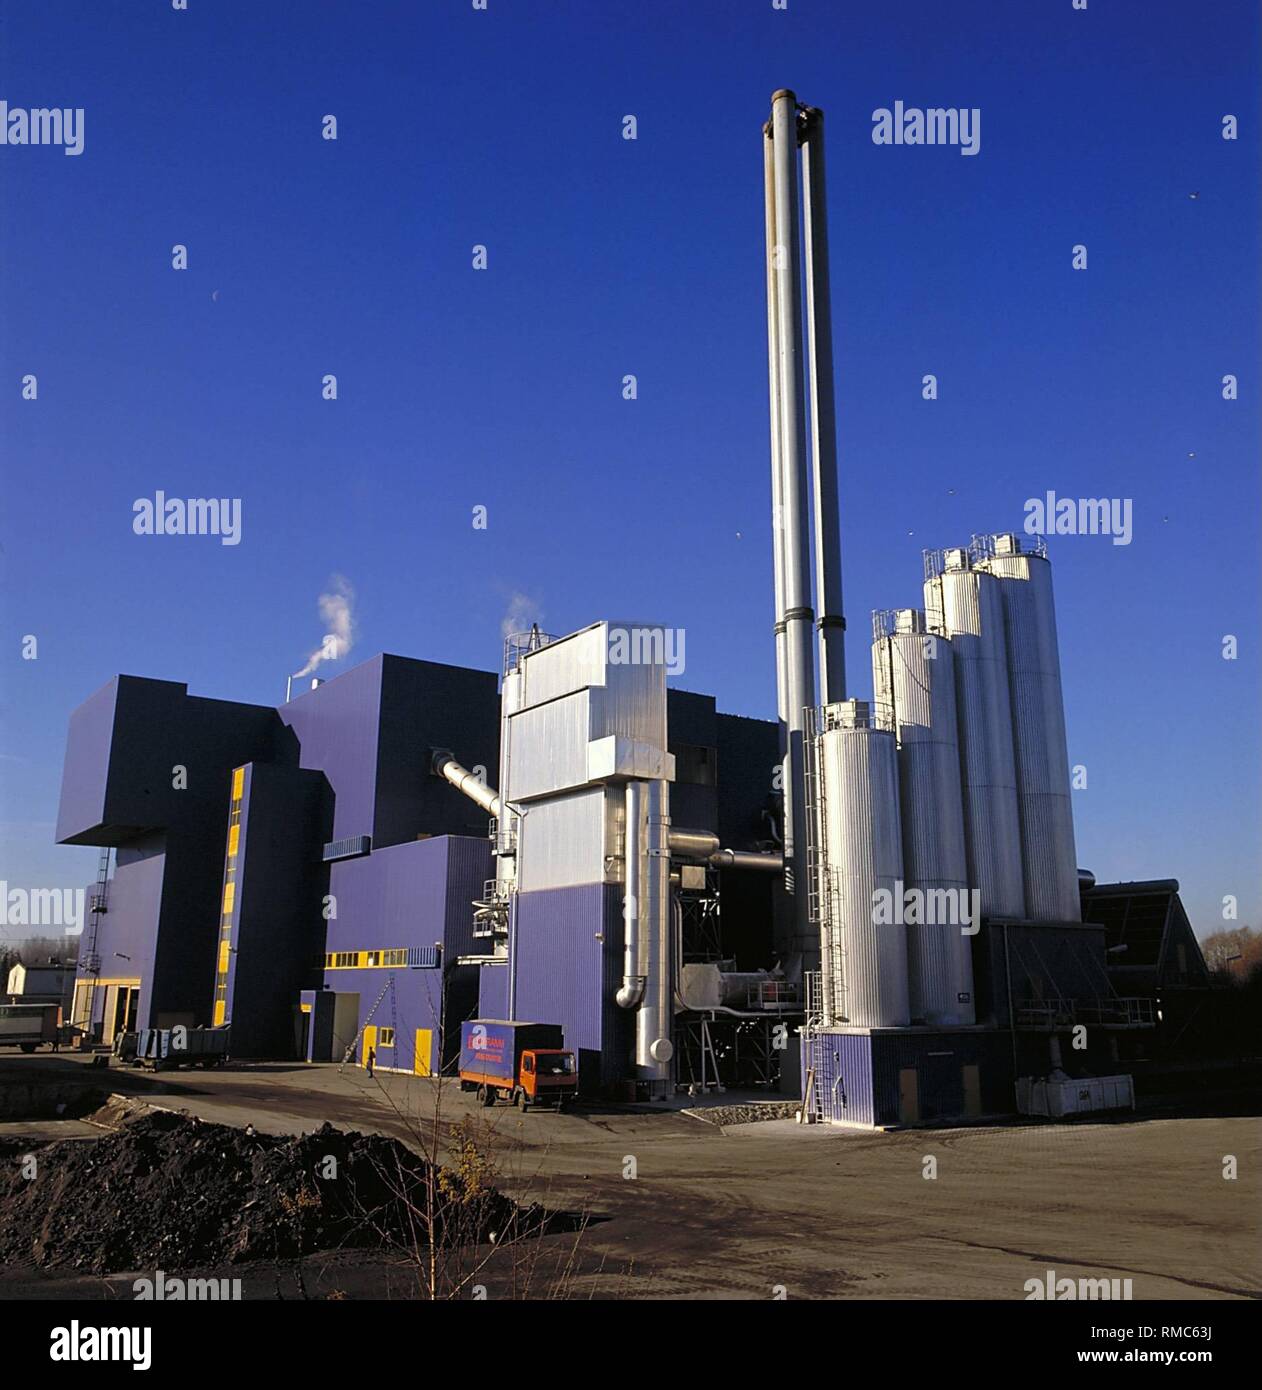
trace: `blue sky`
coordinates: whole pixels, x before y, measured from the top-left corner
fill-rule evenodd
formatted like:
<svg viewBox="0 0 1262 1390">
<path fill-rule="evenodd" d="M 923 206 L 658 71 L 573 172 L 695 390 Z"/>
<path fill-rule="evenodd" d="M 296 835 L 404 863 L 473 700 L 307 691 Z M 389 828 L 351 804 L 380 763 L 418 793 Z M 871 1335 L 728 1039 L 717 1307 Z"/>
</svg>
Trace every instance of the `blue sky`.
<svg viewBox="0 0 1262 1390">
<path fill-rule="evenodd" d="M 1241 920 L 1262 926 L 1259 860 L 1259 7 L 1251 0 L 1090 0 L 840 3 L 806 0 L 706 3 L 345 3 L 69 3 L 10 0 L 0 21 L 0 95 L 13 107 L 84 107 L 86 148 L 0 147 L 0 437 L 3 441 L 0 876 L 14 886 L 82 885 L 96 853 L 51 844 L 68 713 L 117 671 L 181 680 L 196 694 L 273 703 L 323 632 L 315 601 L 337 571 L 356 589 L 356 661 L 382 650 L 495 669 L 503 615 L 520 593 L 556 633 L 607 615 L 637 614 L 687 630 L 686 687 L 716 694 L 726 711 L 774 714 L 760 128 L 772 89 L 786 85 L 827 112 L 845 587 L 855 694 L 868 694 L 868 610 L 920 602 L 921 551 L 1021 524 L 1025 499 L 1045 494 L 1133 499 L 1133 544 L 1067 537 L 1052 541 L 1072 761 L 1089 771 L 1074 801 L 1080 862 L 1104 878 L 1178 877 L 1199 932 L 1221 926 L 1221 897 L 1238 895 Z M 893 104 L 981 108 L 981 152 L 873 145 L 872 111 Z M 167 495 L 242 499 L 242 542 L 133 535 L 133 501 Z M 923 374 L 939 376 L 939 400 L 921 399 Z M 1239 375 L 1240 399 L 1222 400 L 1224 374 Z M 20 399 L 25 374 L 38 375 L 38 401 Z M 339 400 L 320 399 L 327 372 L 338 375 Z M 1074 244 L 1088 246 L 1088 270 L 1070 269 Z M 1240 139 L 1220 138 L 1226 113 L 1239 117 Z M 175 243 L 188 246 L 189 269 L 170 268 Z M 338 116 L 337 142 L 320 138 L 325 114 Z M 471 269 L 473 245 L 488 247 L 489 269 Z M 1222 659 L 1224 634 L 1239 637 L 1239 659 Z M 21 659 L 24 635 L 38 636 L 38 660 Z"/>
</svg>

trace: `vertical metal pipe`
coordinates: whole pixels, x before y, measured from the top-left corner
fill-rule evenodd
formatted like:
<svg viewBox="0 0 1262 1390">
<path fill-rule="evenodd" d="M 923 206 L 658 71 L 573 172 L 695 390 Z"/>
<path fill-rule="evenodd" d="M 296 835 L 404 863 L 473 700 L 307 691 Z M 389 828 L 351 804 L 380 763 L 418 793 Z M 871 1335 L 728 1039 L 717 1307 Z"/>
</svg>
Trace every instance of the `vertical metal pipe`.
<svg viewBox="0 0 1262 1390">
<path fill-rule="evenodd" d="M 806 806 L 804 768 L 805 709 L 815 704 L 813 612 L 811 594 L 808 488 L 801 350 L 802 337 L 797 182 L 797 103 L 792 91 L 781 89 L 772 96 L 772 123 L 776 241 L 775 255 L 780 397 L 780 446 L 784 533 L 784 605 L 788 742 L 785 796 L 785 856 L 793 895 L 795 971 L 818 968 L 819 938 L 811 927 L 806 877 Z"/>
<path fill-rule="evenodd" d="M 643 945 L 641 923 L 644 908 L 642 871 L 643 865 L 641 793 L 644 784 L 633 779 L 626 784 L 624 795 L 624 898 L 623 903 L 624 957 L 623 980 L 615 1000 L 622 1008 L 637 1008 L 643 1000 L 646 980 L 642 957 Z"/>
<path fill-rule="evenodd" d="M 780 436 L 779 325 L 777 297 L 776 254 L 776 209 L 773 144 L 771 126 L 769 121 L 764 127 L 764 177 L 765 199 L 766 277 L 768 320 L 768 351 L 774 589 L 774 628 L 777 700 L 780 741 L 780 757 L 783 764 L 787 748 L 787 735 L 784 606 L 784 510 L 781 471 Z"/>
<path fill-rule="evenodd" d="M 846 698 L 837 459 L 824 152 L 823 112 L 814 107 L 808 110 L 802 147 L 807 326 L 810 392 L 812 463 L 814 496 L 816 595 L 819 608 L 820 698 L 824 705 Z"/>
<path fill-rule="evenodd" d="M 640 1077 L 660 1092 L 671 1079 L 673 1000 L 671 975 L 670 866 L 669 833 L 670 825 L 668 784 L 662 779 L 645 783 L 645 856 L 642 884 L 645 898 L 641 939 L 645 992 L 636 1018 L 636 1059 Z"/>
</svg>

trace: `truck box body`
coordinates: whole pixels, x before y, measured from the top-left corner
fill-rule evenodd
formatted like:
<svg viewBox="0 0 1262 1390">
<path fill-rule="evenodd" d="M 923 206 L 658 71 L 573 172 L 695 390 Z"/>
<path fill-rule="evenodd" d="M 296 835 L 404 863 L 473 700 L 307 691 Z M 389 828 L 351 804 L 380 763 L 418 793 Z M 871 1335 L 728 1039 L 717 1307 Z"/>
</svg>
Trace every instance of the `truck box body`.
<svg viewBox="0 0 1262 1390">
<path fill-rule="evenodd" d="M 484 1020 L 468 1020 L 461 1025 L 460 1075 L 462 1079 L 482 1081 L 487 1084 L 510 1088 L 514 1085 L 518 1076 L 522 1051 L 529 1049 L 559 1049 L 564 1047 L 562 1028 L 558 1025 L 523 1022 Z"/>
<path fill-rule="evenodd" d="M 57 1040 L 60 1006 L 56 1004 L 26 1004 L 22 1005 L 0 1005 L 0 1045 L 18 1045 L 29 1051 L 40 1044 L 51 1044 Z"/>
</svg>

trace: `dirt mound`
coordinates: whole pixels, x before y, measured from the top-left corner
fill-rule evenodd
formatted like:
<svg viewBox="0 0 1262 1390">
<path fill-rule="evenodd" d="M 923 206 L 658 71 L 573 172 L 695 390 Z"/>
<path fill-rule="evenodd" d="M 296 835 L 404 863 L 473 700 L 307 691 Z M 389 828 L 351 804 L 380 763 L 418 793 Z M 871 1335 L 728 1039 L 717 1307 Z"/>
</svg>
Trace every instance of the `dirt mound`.
<svg viewBox="0 0 1262 1390">
<path fill-rule="evenodd" d="M 521 1209 L 470 1173 L 467 1162 L 453 1167 L 431 1165 L 395 1140 L 335 1130 L 331 1125 L 297 1138 L 258 1134 L 157 1110 L 94 1142 L 57 1142 L 35 1149 L 37 1176 L 25 1179 L 10 1143 L 0 1158 L 0 1261 L 105 1272 L 161 1268 L 175 1270 L 249 1260 L 287 1258 L 331 1248 L 425 1245 L 430 1227 L 439 1242 L 462 1243 L 515 1234 L 542 1233 L 548 1216 L 537 1208 Z"/>
</svg>

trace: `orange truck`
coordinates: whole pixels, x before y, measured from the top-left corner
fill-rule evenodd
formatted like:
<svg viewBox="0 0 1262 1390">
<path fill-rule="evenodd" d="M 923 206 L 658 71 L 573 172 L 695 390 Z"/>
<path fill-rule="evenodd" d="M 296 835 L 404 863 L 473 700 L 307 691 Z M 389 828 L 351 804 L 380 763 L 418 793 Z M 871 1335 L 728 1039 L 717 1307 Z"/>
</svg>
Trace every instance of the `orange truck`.
<svg viewBox="0 0 1262 1390">
<path fill-rule="evenodd" d="M 564 1048 L 563 1030 L 556 1025 L 512 1021 L 470 1020 L 462 1024 L 459 1078 L 462 1091 L 476 1091 L 480 1104 L 491 1107 L 498 1099 L 517 1104 L 523 1112 L 532 1106 L 544 1106 L 560 1110 L 573 1100 L 579 1087 L 575 1054 Z"/>
</svg>

